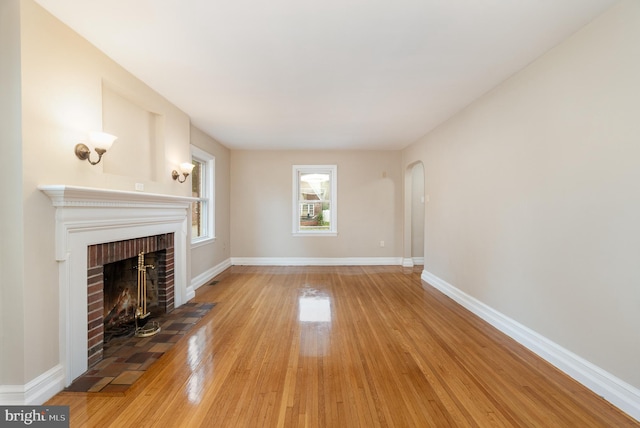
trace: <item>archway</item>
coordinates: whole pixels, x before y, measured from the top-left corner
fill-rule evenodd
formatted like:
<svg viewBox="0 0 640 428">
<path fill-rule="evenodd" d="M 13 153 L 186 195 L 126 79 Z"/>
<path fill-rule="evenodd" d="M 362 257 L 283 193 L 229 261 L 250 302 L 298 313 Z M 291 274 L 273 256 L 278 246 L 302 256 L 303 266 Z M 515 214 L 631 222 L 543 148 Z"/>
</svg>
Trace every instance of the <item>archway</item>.
<svg viewBox="0 0 640 428">
<path fill-rule="evenodd" d="M 424 264 L 424 247 L 425 205 L 425 181 L 424 166 L 422 162 L 418 161 L 411 164 L 407 167 L 405 174 L 405 183 L 404 206 L 405 210 L 404 223 L 403 267 L 411 267 Z"/>
</svg>

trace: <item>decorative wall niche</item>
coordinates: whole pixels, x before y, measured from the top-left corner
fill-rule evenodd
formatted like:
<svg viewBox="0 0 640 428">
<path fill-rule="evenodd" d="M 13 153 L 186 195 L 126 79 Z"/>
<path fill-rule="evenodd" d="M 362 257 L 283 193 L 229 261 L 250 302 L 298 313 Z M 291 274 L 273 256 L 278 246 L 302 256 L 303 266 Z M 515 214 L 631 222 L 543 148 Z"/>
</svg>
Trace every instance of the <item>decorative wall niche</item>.
<svg viewBox="0 0 640 428">
<path fill-rule="evenodd" d="M 106 173 L 132 177 L 143 180 L 157 181 L 158 175 L 158 165 L 163 165 L 158 159 L 159 154 L 164 153 L 163 137 L 164 133 L 162 116 L 151 111 L 138 103 L 123 95 L 116 89 L 107 84 L 103 83 L 102 92 L 103 114 L 103 129 L 107 132 L 118 136 L 118 140 L 109 151 L 109 160 L 105 159 L 103 170 Z"/>
</svg>

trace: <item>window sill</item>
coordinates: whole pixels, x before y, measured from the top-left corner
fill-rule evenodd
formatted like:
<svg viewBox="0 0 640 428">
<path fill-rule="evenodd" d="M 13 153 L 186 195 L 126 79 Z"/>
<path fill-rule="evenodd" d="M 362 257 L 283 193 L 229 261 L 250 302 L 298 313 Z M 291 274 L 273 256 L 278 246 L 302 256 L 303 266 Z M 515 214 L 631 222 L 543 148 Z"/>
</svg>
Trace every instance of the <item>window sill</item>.
<svg viewBox="0 0 640 428">
<path fill-rule="evenodd" d="M 192 240 L 191 243 L 191 249 L 196 248 L 210 244 L 214 243 L 217 239 L 214 237 L 207 237 L 205 238 L 199 238 L 196 240 Z"/>
<path fill-rule="evenodd" d="M 293 232 L 292 235 L 294 237 L 337 237 L 339 233 L 335 232 Z"/>
</svg>

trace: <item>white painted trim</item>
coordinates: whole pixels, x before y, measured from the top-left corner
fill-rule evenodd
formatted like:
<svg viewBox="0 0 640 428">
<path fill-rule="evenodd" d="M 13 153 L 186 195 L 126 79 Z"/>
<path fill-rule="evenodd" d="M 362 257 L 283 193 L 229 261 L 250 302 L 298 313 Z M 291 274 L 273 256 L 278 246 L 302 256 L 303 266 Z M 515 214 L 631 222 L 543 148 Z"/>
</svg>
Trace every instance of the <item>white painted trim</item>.
<svg viewBox="0 0 640 428">
<path fill-rule="evenodd" d="M 0 405 L 22 405 L 25 403 L 24 392 L 24 385 L 0 385 Z"/>
<path fill-rule="evenodd" d="M 559 369 L 640 422 L 640 390 L 609 373 L 525 326 L 497 311 L 429 272 L 422 271 L 421 279 L 451 298 L 462 306 L 489 323 Z"/>
<path fill-rule="evenodd" d="M 215 243 L 217 238 L 215 237 L 211 237 L 213 238 L 208 238 L 200 240 L 194 242 L 193 240 L 191 243 L 191 249 L 199 248 L 200 247 L 211 244 Z"/>
<path fill-rule="evenodd" d="M 195 290 L 191 285 L 187 285 L 185 293 L 185 302 L 187 302 L 194 298 L 195 298 Z"/>
<path fill-rule="evenodd" d="M 413 257 L 412 260 L 413 260 L 413 264 L 416 265 L 423 266 L 424 264 L 424 257 Z"/>
<path fill-rule="evenodd" d="M 300 237 L 304 238 L 307 237 L 337 237 L 339 233 L 335 232 L 318 231 L 316 232 L 310 231 L 307 231 L 303 232 L 296 232 L 292 233 L 292 237 L 298 238 Z"/>
<path fill-rule="evenodd" d="M 90 245 L 174 232 L 174 306 L 178 307 L 195 296 L 195 291 L 189 287 L 187 274 L 188 228 L 190 207 L 195 198 L 177 196 L 60 185 L 38 186 L 42 192 L 51 198 L 52 204 L 56 207 L 55 256 L 58 263 L 59 313 L 59 359 L 64 371 L 64 386 L 70 385 L 73 380 L 88 369 L 87 320 L 87 249 Z"/>
<path fill-rule="evenodd" d="M 24 385 L 0 385 L 0 405 L 40 405 L 52 397 L 58 392 L 64 388 L 64 369 L 60 364 L 45 372 L 26 384 Z"/>
<path fill-rule="evenodd" d="M 403 258 L 402 262 L 402 266 L 404 267 L 411 268 L 414 266 L 414 260 L 411 258 Z"/>
<path fill-rule="evenodd" d="M 205 164 L 205 190 L 206 195 L 202 195 L 207 201 L 206 235 L 195 239 L 192 236 L 192 246 L 194 247 L 200 244 L 204 244 L 211 243 L 215 238 L 215 166 L 215 156 L 194 145 L 191 145 L 191 157 Z"/>
<path fill-rule="evenodd" d="M 42 185 L 37 187 L 51 198 L 53 206 L 58 207 L 100 207 L 123 208 L 135 208 L 139 207 L 148 208 L 160 208 L 173 207 L 177 204 L 189 204 L 198 199 L 189 197 L 139 192 L 92 188 L 63 185 Z"/>
<path fill-rule="evenodd" d="M 269 266 L 346 266 L 369 265 L 402 265 L 402 258 L 398 257 L 373 257 L 367 258 L 363 257 L 337 258 L 317 258 L 275 257 L 271 258 L 259 257 L 232 257 L 231 260 L 232 265 Z"/>
<path fill-rule="evenodd" d="M 191 288 L 196 290 L 200 287 L 205 284 L 228 268 L 232 266 L 231 259 L 226 259 L 226 260 L 200 274 L 191 280 Z"/>
<path fill-rule="evenodd" d="M 337 214 L 338 210 L 337 164 L 332 165 L 292 165 L 292 184 L 293 196 L 292 200 L 293 204 L 292 217 L 292 232 L 293 236 L 301 236 L 305 237 L 316 236 L 328 236 L 335 237 L 338 233 L 338 218 Z M 330 230 L 326 231 L 318 231 L 314 232 L 308 231 L 301 231 L 299 221 L 299 172 L 310 173 L 322 173 L 329 172 L 331 176 L 331 187 L 330 226 Z"/>
</svg>

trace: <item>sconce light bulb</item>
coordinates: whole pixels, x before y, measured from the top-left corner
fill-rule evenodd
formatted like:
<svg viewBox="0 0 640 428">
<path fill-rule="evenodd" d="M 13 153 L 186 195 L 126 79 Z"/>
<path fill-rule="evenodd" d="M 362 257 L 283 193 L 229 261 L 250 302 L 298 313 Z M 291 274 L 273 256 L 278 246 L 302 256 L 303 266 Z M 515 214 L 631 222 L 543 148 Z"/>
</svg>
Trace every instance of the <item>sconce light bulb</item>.
<svg viewBox="0 0 640 428">
<path fill-rule="evenodd" d="M 183 174 L 190 174 L 194 168 L 194 165 L 190 162 L 185 162 L 180 164 L 180 169 Z"/>
<path fill-rule="evenodd" d="M 192 171 L 194 167 L 193 163 L 188 162 L 180 163 L 180 167 L 179 167 L 183 177 L 181 181 L 180 177 L 180 173 L 176 170 L 172 170 L 172 176 L 173 180 L 177 180 L 180 183 L 184 183 Z"/>
<path fill-rule="evenodd" d="M 109 150 L 117 138 L 116 136 L 103 132 L 90 132 L 89 137 L 90 142 L 96 149 L 99 148 L 105 152 Z"/>
<path fill-rule="evenodd" d="M 89 139 L 86 144 L 80 143 L 75 146 L 75 155 L 81 160 L 87 160 L 92 165 L 96 165 L 101 161 L 102 157 L 111 147 L 113 143 L 118 137 L 102 132 L 91 132 L 89 135 Z M 98 155 L 98 159 L 95 161 L 90 160 L 91 150 L 90 145 Z"/>
</svg>

